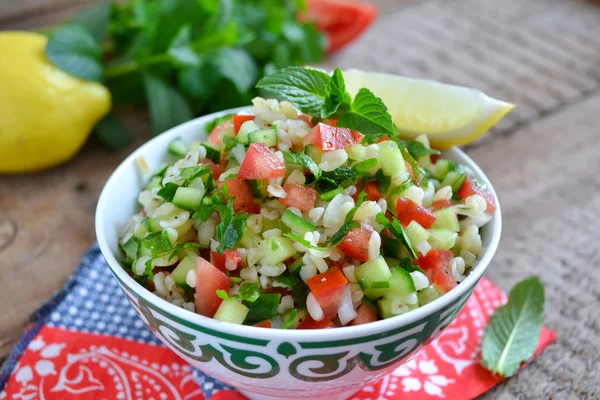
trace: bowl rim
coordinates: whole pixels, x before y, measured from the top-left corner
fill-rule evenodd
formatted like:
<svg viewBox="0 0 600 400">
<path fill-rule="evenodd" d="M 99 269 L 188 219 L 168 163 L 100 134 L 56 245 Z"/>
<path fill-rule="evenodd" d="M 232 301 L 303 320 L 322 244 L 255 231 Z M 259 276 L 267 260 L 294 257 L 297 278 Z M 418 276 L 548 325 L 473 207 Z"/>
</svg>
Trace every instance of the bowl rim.
<svg viewBox="0 0 600 400">
<path fill-rule="evenodd" d="M 136 281 L 123 269 L 110 249 L 105 232 L 107 228 L 103 217 L 108 211 L 109 193 L 116 189 L 121 176 L 128 168 L 137 168 L 135 164 L 137 158 L 146 154 L 159 139 L 178 136 L 219 116 L 250 110 L 250 105 L 216 112 L 199 117 L 174 127 L 157 136 L 140 146 L 121 162 L 104 185 L 97 204 L 95 219 L 97 240 L 102 254 L 113 273 L 120 281 L 138 296 L 164 312 L 182 320 L 220 332 L 249 337 L 260 337 L 268 340 L 327 341 L 367 336 L 396 329 L 426 318 L 438 311 L 452 304 L 475 286 L 489 265 L 499 245 L 502 227 L 501 209 L 494 189 L 487 177 L 475 162 L 461 150 L 455 147 L 446 150 L 472 170 L 476 178 L 486 184 L 496 200 L 497 207 L 490 222 L 494 221 L 490 242 L 481 258 L 466 279 L 449 292 L 434 301 L 409 312 L 394 317 L 356 326 L 346 326 L 333 329 L 301 330 L 266 329 L 247 325 L 241 325 L 220 321 L 194 313 L 176 306 L 152 293 Z"/>
</svg>

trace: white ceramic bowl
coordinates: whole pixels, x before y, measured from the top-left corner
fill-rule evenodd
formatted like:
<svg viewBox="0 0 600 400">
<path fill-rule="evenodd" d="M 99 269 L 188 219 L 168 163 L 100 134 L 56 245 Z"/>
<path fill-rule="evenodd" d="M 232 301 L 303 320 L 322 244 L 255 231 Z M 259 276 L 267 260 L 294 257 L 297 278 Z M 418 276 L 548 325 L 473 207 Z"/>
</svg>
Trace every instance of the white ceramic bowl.
<svg viewBox="0 0 600 400">
<path fill-rule="evenodd" d="M 196 314 L 175 306 L 148 291 L 128 275 L 119 264 L 122 254 L 118 245 L 120 232 L 128 219 L 138 211 L 137 198 L 145 183 L 136 166 L 136 158 L 143 157 L 152 170 L 156 170 L 167 157 L 166 150 L 169 143 L 174 137 L 181 137 L 188 143 L 205 137 L 204 126 L 216 117 L 244 109 L 240 108 L 208 115 L 178 126 L 151 140 L 132 153 L 115 171 L 107 182 L 100 196 L 96 214 L 96 233 L 100 248 L 112 272 L 141 318 L 163 343 L 196 368 L 238 389 L 251 399 L 302 398 L 325 399 L 347 398 L 367 383 L 375 380 L 411 359 L 426 344 L 451 322 L 467 300 L 492 259 L 499 242 L 501 231 L 501 215 L 499 206 L 490 223 L 481 229 L 485 251 L 474 269 L 465 280 L 449 293 L 430 303 L 406 314 L 364 325 L 324 330 L 277 330 L 238 325 L 222 322 Z M 471 159 L 458 149 L 451 149 L 443 155 L 470 167 L 478 180 L 486 183 L 493 193 L 493 188 L 485 175 Z"/>
</svg>

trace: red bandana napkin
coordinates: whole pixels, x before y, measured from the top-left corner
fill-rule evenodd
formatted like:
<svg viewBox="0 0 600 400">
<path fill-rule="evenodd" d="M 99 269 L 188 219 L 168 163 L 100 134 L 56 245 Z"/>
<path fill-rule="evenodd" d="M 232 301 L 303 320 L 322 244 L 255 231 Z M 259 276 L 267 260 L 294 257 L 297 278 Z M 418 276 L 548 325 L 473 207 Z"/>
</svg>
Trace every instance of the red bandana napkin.
<svg viewBox="0 0 600 400">
<path fill-rule="evenodd" d="M 54 400 L 87 399 L 224 400 L 244 399 L 235 390 L 192 368 L 171 351 L 160 344 L 132 310 L 95 245 L 86 255 L 81 265 L 65 287 L 33 317 L 33 322 L 0 371 L 0 400 Z M 480 365 L 480 344 L 485 327 L 493 311 L 506 301 L 506 295 L 484 277 L 461 312 L 439 337 L 413 359 L 373 384 L 367 386 L 350 398 L 359 399 L 395 400 L 410 396 L 411 400 L 446 398 L 458 400 L 473 398 L 485 392 L 503 379 L 494 376 Z M 543 327 L 536 355 L 556 339 L 556 333 Z"/>
</svg>

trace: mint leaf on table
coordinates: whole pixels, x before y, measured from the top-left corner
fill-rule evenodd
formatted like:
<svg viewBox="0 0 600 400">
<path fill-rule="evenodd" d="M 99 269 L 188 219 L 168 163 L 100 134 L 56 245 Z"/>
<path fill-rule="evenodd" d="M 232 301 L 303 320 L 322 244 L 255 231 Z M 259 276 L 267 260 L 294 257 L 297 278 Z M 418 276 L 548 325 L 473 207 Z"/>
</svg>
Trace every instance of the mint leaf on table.
<svg viewBox="0 0 600 400">
<path fill-rule="evenodd" d="M 289 152 L 285 151 L 282 153 L 284 157 L 285 162 L 290 164 L 299 165 L 310 171 L 313 175 L 316 181 L 321 178 L 322 172 L 321 168 L 317 165 L 311 157 L 304 153 Z"/>
<path fill-rule="evenodd" d="M 53 33 L 50 37 L 46 46 L 45 55 L 55 66 L 72 75 L 85 80 L 102 82 L 104 71 L 101 59 L 102 52 L 99 44 L 89 32 L 77 25 L 65 25 Z"/>
<path fill-rule="evenodd" d="M 166 82 L 155 76 L 150 74 L 144 74 L 144 84 L 154 133 L 159 134 L 177 125 L 190 120 L 193 116 L 192 111 L 187 101 L 179 91 Z"/>
<path fill-rule="evenodd" d="M 338 121 L 337 126 L 352 129 L 363 133 L 364 135 L 377 137 L 385 135 L 395 135 L 396 129 L 388 112 L 386 107 L 380 98 L 376 97 L 369 89 L 361 88 L 353 100 L 350 112 L 345 113 Z"/>
<path fill-rule="evenodd" d="M 184 25 L 179 30 L 171 43 L 167 52 L 178 65 L 196 67 L 200 66 L 201 60 L 198 54 L 192 49 L 191 44 L 192 30 L 190 25 Z"/>
<path fill-rule="evenodd" d="M 223 77 L 233 83 L 233 84 L 240 93 L 243 93 L 250 89 L 256 81 L 258 73 L 256 64 L 250 55 L 244 49 L 228 48 L 221 48 L 211 55 L 211 61 Z"/>
<path fill-rule="evenodd" d="M 304 113 L 315 116 L 322 116 L 322 111 L 327 95 L 327 88 L 331 78 L 328 74 L 317 70 L 300 67 L 289 67 L 278 70 L 272 74 L 264 77 L 257 83 L 256 87 L 273 93 L 279 97 L 289 101 Z"/>
<path fill-rule="evenodd" d="M 105 117 L 95 126 L 94 131 L 97 138 L 104 144 L 110 148 L 116 150 L 121 150 L 131 143 L 131 138 L 128 130 L 125 125 L 114 117 L 112 113 Z"/>
<path fill-rule="evenodd" d="M 538 277 L 530 277 L 516 284 L 510 292 L 507 304 L 497 309 L 492 316 L 484 335 L 482 345 L 482 358 L 483 364 L 488 370 L 506 377 L 513 375 L 519 368 L 522 362 L 527 361 L 534 353 L 537 347 L 543 322 L 544 300 L 544 288 Z"/>
<path fill-rule="evenodd" d="M 107 34 L 112 11 L 112 1 L 104 1 L 90 6 L 81 11 L 69 20 L 72 25 L 77 25 L 87 30 L 91 35 L 99 44 L 103 42 Z"/>
</svg>

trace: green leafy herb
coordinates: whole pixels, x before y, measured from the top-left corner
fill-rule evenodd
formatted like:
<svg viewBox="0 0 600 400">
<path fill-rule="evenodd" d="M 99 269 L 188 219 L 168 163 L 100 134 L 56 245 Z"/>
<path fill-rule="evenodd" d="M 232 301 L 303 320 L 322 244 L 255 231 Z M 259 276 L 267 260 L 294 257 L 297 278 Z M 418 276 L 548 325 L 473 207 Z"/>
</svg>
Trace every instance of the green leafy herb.
<svg viewBox="0 0 600 400">
<path fill-rule="evenodd" d="M 144 84 L 153 127 L 155 135 L 161 133 L 192 118 L 193 114 L 191 109 L 185 97 L 175 88 L 166 82 L 159 78 L 150 74 L 144 74 Z"/>
<path fill-rule="evenodd" d="M 211 146 L 204 143 L 200 143 L 202 144 L 200 145 L 206 149 L 206 157 L 212 161 L 216 164 L 219 164 L 221 159 L 221 153 L 217 150 L 212 147 Z"/>
<path fill-rule="evenodd" d="M 257 78 L 258 72 L 256 64 L 252 58 L 245 50 L 233 48 L 221 48 L 211 55 L 211 61 L 223 77 L 231 81 L 240 94 L 247 91 L 255 84 Z"/>
<path fill-rule="evenodd" d="M 240 277 L 231 277 L 230 275 L 230 278 L 231 282 L 235 284 L 239 284 L 243 282 L 243 279 Z"/>
<path fill-rule="evenodd" d="M 320 179 L 322 175 L 322 171 L 314 161 L 311 157 L 306 154 L 302 153 L 290 152 L 284 151 L 282 153 L 284 157 L 286 163 L 297 165 L 299 165 L 309 170 L 313 175 L 316 180 Z"/>
<path fill-rule="evenodd" d="M 148 234 L 145 238 L 140 241 L 140 247 L 144 252 L 148 252 L 151 257 L 154 258 L 163 255 L 173 248 L 172 247 L 170 240 L 166 231 L 165 231 Z"/>
<path fill-rule="evenodd" d="M 196 166 L 184 168 L 180 170 L 180 178 L 184 180 L 184 184 L 189 182 L 199 177 L 206 175 L 211 174 L 210 168 L 204 165 L 198 165 Z"/>
<path fill-rule="evenodd" d="M 222 191 L 226 189 L 225 185 L 223 185 L 222 189 L 215 191 L 211 196 L 205 196 L 202 200 L 202 204 L 201 208 L 192 215 L 192 218 L 201 220 L 206 221 L 216 212 L 226 205 L 223 199 L 224 195 Z"/>
<path fill-rule="evenodd" d="M 385 215 L 385 214 L 380 212 L 376 216 L 377 221 L 386 228 L 403 243 L 413 258 L 417 258 L 417 255 L 414 250 L 407 235 L 403 228 L 400 224 L 397 218 L 393 218 L 392 222 L 389 221 Z"/>
<path fill-rule="evenodd" d="M 261 294 L 253 303 L 245 302 L 244 303 L 249 309 L 249 311 L 244 322 L 246 324 L 253 324 L 276 317 L 281 295 L 278 293 L 272 293 L 270 294 Z"/>
<path fill-rule="evenodd" d="M 377 165 L 377 159 L 373 158 L 356 163 L 353 167 L 352 167 L 357 174 L 363 174 L 365 173 Z"/>
<path fill-rule="evenodd" d="M 171 182 L 167 182 L 157 193 L 157 195 L 161 197 L 167 201 L 170 202 L 172 201 L 178 188 L 180 186 L 176 184 Z"/>
<path fill-rule="evenodd" d="M 346 188 L 356 183 L 358 176 L 355 170 L 351 167 L 344 166 L 336 168 L 332 171 L 323 172 L 320 180 L 318 188 L 320 192 L 331 190 L 339 187 Z"/>
<path fill-rule="evenodd" d="M 329 249 L 328 247 L 324 247 L 316 246 L 313 245 L 308 241 L 298 236 L 291 233 L 284 233 L 283 236 L 291 239 L 297 242 L 310 249 L 312 249 L 322 251 L 328 251 Z"/>
<path fill-rule="evenodd" d="M 392 122 L 391 117 L 381 99 L 377 97 L 368 89 L 361 88 L 354 99 L 350 112 L 344 114 L 339 120 L 337 124 L 338 127 L 343 127 L 355 130 L 372 137 L 380 137 L 386 135 L 396 135 L 396 129 Z"/>
<path fill-rule="evenodd" d="M 158 255 L 157 257 L 162 257 L 170 254 L 169 260 L 171 260 L 180 252 L 190 248 L 194 248 L 197 249 L 202 248 L 206 248 L 206 246 L 193 242 L 185 242 L 187 243 L 182 243 L 178 244 L 168 251 L 164 253 Z"/>
<path fill-rule="evenodd" d="M 401 267 L 408 272 L 413 272 L 417 271 L 423 273 L 424 273 L 423 269 L 419 266 L 418 265 L 414 265 L 411 259 L 407 257 L 403 257 L 403 258 L 399 260 L 399 266 Z"/>
<path fill-rule="evenodd" d="M 319 194 L 318 197 L 321 201 L 325 201 L 329 202 L 330 201 L 338 194 L 344 193 L 343 192 L 343 188 L 339 187 L 336 189 L 334 189 L 330 191 L 324 192 Z"/>
<path fill-rule="evenodd" d="M 306 283 L 296 274 L 286 274 L 281 275 L 274 278 L 274 281 L 281 285 L 288 287 L 292 292 L 293 299 L 296 306 L 304 307 L 306 303 L 306 298 L 308 294 L 309 289 Z"/>
<path fill-rule="evenodd" d="M 346 90 L 344 79 L 340 69 L 336 68 L 327 86 L 326 91 L 327 96 L 322 107 L 321 117 L 328 117 L 333 115 L 339 110 L 341 113 L 350 107 L 351 99 Z"/>
<path fill-rule="evenodd" d="M 361 226 L 359 222 L 354 221 L 350 221 L 343 224 L 337 232 L 329 238 L 328 243 L 332 246 L 337 246 L 343 239 L 349 231 L 353 229 L 358 228 Z"/>
<path fill-rule="evenodd" d="M 233 249 L 236 244 L 241 240 L 245 232 L 249 214 L 245 213 L 235 213 L 233 209 L 233 201 L 231 201 L 225 206 L 220 206 L 219 209 L 221 221 L 216 228 L 216 234 L 219 245 L 216 251 L 220 254 L 226 249 Z"/>
<path fill-rule="evenodd" d="M 77 25 L 87 30 L 96 41 L 99 44 L 103 42 L 108 32 L 108 28 L 110 20 L 112 8 L 112 1 L 104 1 L 93 5 L 83 10 L 70 19 L 70 24 Z"/>
<path fill-rule="evenodd" d="M 221 298 L 225 300 L 230 299 L 239 299 L 245 302 L 253 303 L 258 299 L 261 294 L 260 291 L 260 286 L 258 282 L 243 282 L 240 286 L 237 294 L 231 295 L 227 294 L 226 290 L 217 290 L 217 295 Z"/>
<path fill-rule="evenodd" d="M 484 365 L 488 370 L 506 377 L 513 375 L 519 368 L 522 362 L 527 361 L 534 353 L 537 347 L 543 322 L 544 300 L 544 288 L 538 277 L 530 277 L 516 284 L 510 292 L 507 304 L 497 309 L 492 316 L 484 335 L 482 345 L 482 360 Z"/>
<path fill-rule="evenodd" d="M 381 247 L 382 251 L 382 256 L 392 258 L 397 258 L 401 250 L 402 242 L 396 238 L 389 237 L 385 235 L 381 236 L 382 243 Z"/>
<path fill-rule="evenodd" d="M 54 65 L 68 73 L 82 79 L 101 82 L 103 79 L 104 69 L 101 62 L 102 52 L 99 44 L 90 33 L 79 25 L 65 25 L 53 33 L 50 37 L 46 46 L 45 55 Z"/>
<path fill-rule="evenodd" d="M 388 191 L 391 184 L 391 178 L 388 176 L 384 174 L 382 169 L 379 169 L 376 174 L 375 177 L 376 183 L 377 181 L 379 185 L 379 189 L 380 193 L 384 194 Z"/>
<path fill-rule="evenodd" d="M 424 144 L 420 142 L 415 140 L 409 141 L 399 141 L 398 144 L 403 145 L 407 148 L 408 152 L 415 158 L 418 158 L 423 156 L 427 156 L 432 154 L 437 155 L 442 154 L 439 150 L 427 148 Z"/>
<path fill-rule="evenodd" d="M 325 73 L 317 70 L 300 67 L 287 67 L 279 70 L 263 78 L 257 83 L 256 87 L 269 91 L 289 101 L 304 113 L 315 116 L 322 117 L 326 117 L 330 115 L 323 115 L 323 109 L 327 95 L 327 90 L 331 77 Z"/>
<path fill-rule="evenodd" d="M 283 323 L 282 328 L 283 329 L 289 329 L 294 322 L 296 318 L 297 314 L 297 309 L 292 309 L 289 315 L 287 320 Z"/>
<path fill-rule="evenodd" d="M 195 52 L 191 46 L 192 27 L 188 24 L 181 26 L 181 27 L 172 42 L 167 52 L 172 57 L 174 62 L 181 66 L 199 67 L 202 62 L 200 56 Z"/>
</svg>

